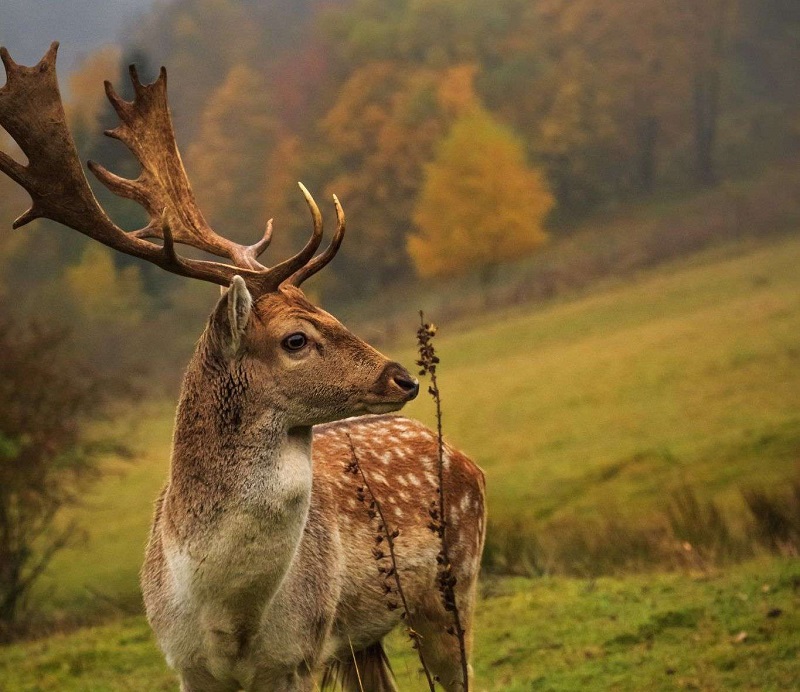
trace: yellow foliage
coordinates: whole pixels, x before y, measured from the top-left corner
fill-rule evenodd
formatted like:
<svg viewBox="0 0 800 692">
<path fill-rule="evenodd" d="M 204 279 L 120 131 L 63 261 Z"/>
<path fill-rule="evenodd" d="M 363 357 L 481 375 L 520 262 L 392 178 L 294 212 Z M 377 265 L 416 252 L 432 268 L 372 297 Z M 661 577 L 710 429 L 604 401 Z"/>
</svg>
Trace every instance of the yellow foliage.
<svg viewBox="0 0 800 692">
<path fill-rule="evenodd" d="M 139 268 L 132 266 L 116 269 L 110 250 L 95 243 L 87 246 L 80 262 L 65 271 L 65 281 L 71 298 L 80 312 L 89 317 L 101 321 L 113 321 L 120 324 L 135 325 L 142 321 L 144 309 L 144 302 Z"/>
<path fill-rule="evenodd" d="M 421 276 L 443 276 L 462 273 L 472 268 L 491 269 L 501 262 L 511 260 L 534 250 L 546 240 L 543 222 L 555 202 L 541 173 L 526 164 L 521 141 L 509 130 L 498 123 L 483 109 L 476 108 L 456 122 L 440 146 L 436 159 L 426 167 L 425 182 L 415 210 L 414 219 L 420 231 L 408 238 L 408 250 Z"/>
<path fill-rule="evenodd" d="M 436 143 L 443 135 L 452 119 L 452 106 L 441 103 L 442 84 L 452 73 L 448 70 L 435 70 L 428 68 L 411 68 L 398 62 L 373 62 L 355 71 L 338 91 L 336 102 L 322 120 L 322 132 L 337 161 L 346 162 L 346 169 L 329 183 L 328 190 L 338 195 L 362 241 L 357 247 L 350 245 L 347 254 L 362 267 L 369 267 L 371 277 L 406 274 L 403 231 L 407 228 L 413 202 L 419 192 L 424 164 L 431 159 Z"/>
</svg>

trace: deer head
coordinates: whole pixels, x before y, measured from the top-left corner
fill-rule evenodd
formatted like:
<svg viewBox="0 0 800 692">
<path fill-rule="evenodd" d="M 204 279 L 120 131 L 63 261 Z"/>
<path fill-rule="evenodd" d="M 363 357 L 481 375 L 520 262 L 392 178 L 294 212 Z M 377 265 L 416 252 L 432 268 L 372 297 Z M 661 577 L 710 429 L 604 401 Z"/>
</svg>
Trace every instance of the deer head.
<svg viewBox="0 0 800 692">
<path fill-rule="evenodd" d="M 128 232 L 117 226 L 99 205 L 86 180 L 67 123 L 57 83 L 55 64 L 58 44 L 54 42 L 42 60 L 32 68 L 15 64 L 5 47 L 0 49 L 8 80 L 0 91 L 0 122 L 29 159 L 25 166 L 0 150 L 0 169 L 29 192 L 33 205 L 13 223 L 15 229 L 41 216 L 56 221 L 121 252 L 149 261 L 172 273 L 215 283 L 227 289 L 213 312 L 201 343 L 205 359 L 232 372 L 267 404 L 284 411 L 289 425 L 302 426 L 364 413 L 396 410 L 418 393 L 418 383 L 408 372 L 356 337 L 330 315 L 308 302 L 299 285 L 327 265 L 338 251 L 345 232 L 345 218 L 340 202 L 333 196 L 338 226 L 327 249 L 315 256 L 323 237 L 323 217 L 309 192 L 300 184 L 313 220 L 312 235 L 299 253 L 269 268 L 258 260 L 273 236 L 271 219 L 261 240 L 250 246 L 240 245 L 212 231 L 196 203 L 177 147 L 167 101 L 165 68 L 153 84 L 142 85 L 133 66 L 129 69 L 136 98 L 130 102 L 120 99 L 109 82 L 104 83 L 107 95 L 120 120 L 120 126 L 104 133 L 125 143 L 141 165 L 141 173 L 136 180 L 123 179 L 93 161 L 87 164 L 96 177 L 115 194 L 138 202 L 150 217 L 144 228 Z M 187 245 L 224 259 L 225 263 L 179 256 L 176 245 Z"/>
</svg>

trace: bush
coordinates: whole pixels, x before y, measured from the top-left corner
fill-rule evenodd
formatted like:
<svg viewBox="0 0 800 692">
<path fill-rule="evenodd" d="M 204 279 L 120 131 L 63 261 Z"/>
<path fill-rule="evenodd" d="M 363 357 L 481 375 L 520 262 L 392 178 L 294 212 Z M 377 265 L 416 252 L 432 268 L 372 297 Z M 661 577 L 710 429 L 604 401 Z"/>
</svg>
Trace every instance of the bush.
<svg viewBox="0 0 800 692">
<path fill-rule="evenodd" d="M 66 330 L 19 322 L 9 316 L 9 310 L 0 303 L 0 399 L 4 403 L 0 409 L 0 640 L 6 639 L 18 630 L 31 588 L 57 552 L 69 543 L 76 533 L 76 525 L 56 522 L 60 509 L 78 500 L 80 491 L 99 473 L 97 463 L 99 453 L 109 448 L 106 442 L 88 440 L 85 434 L 85 424 L 100 414 L 103 402 L 101 380 L 69 354 Z"/>
</svg>

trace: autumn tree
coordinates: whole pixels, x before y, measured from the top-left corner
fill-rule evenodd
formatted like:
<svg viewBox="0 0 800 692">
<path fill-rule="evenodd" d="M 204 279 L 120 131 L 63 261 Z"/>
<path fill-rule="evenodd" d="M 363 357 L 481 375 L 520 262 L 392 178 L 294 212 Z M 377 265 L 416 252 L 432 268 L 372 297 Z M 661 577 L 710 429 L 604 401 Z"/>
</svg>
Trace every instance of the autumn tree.
<svg viewBox="0 0 800 692">
<path fill-rule="evenodd" d="M 104 80 L 108 80 L 117 83 L 122 73 L 121 68 L 123 64 L 121 47 L 114 45 L 107 45 L 87 55 L 69 75 L 69 90 L 70 98 L 66 105 L 66 111 L 73 135 L 81 147 L 84 139 L 98 138 L 104 126 L 109 127 L 108 118 L 109 106 L 103 87 Z"/>
<path fill-rule="evenodd" d="M 654 189 L 662 166 L 661 155 L 680 146 L 690 122 L 689 69 L 681 35 L 683 29 L 677 0 L 642 0 L 633 4 L 616 0 L 541 0 L 518 30 L 530 33 L 535 25 L 540 44 L 540 68 L 529 77 L 529 91 L 538 95 L 534 147 L 546 163 L 560 202 L 573 209 L 586 210 L 607 198 Z"/>
<path fill-rule="evenodd" d="M 179 145 L 196 140 L 202 116 L 214 91 L 220 87 L 235 66 L 240 64 L 259 65 L 271 47 L 262 41 L 262 28 L 253 19 L 253 3 L 236 0 L 177 0 L 173 2 L 157 3 L 140 23 L 129 44 L 152 58 L 153 64 L 168 66 L 170 82 L 170 101 Z"/>
<path fill-rule="evenodd" d="M 408 249 L 421 276 L 443 276 L 459 274 L 472 269 L 479 270 L 485 285 L 492 279 L 499 264 L 532 252 L 545 241 L 544 220 L 555 202 L 540 172 L 529 167 L 525 160 L 523 144 L 515 134 L 497 122 L 484 109 L 476 108 L 457 120 L 439 147 L 435 160 L 425 168 L 425 181 L 413 218 L 419 230 L 408 238 Z"/>
</svg>

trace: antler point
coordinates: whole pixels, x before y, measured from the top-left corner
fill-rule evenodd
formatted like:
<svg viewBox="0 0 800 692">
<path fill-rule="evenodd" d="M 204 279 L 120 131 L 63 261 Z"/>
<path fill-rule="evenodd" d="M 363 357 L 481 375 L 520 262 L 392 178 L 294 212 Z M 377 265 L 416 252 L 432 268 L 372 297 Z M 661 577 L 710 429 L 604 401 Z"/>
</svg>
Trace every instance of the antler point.
<svg viewBox="0 0 800 692">
<path fill-rule="evenodd" d="M 139 78 L 138 72 L 137 68 L 135 64 L 130 64 L 128 69 L 132 84 L 137 95 L 143 86 Z"/>
<path fill-rule="evenodd" d="M 6 74 L 9 75 L 12 69 L 17 66 L 11 57 L 9 52 L 5 46 L 1 46 L 0 49 L 0 58 L 5 68 Z"/>
<path fill-rule="evenodd" d="M 12 229 L 17 229 L 22 227 L 41 216 L 40 212 L 32 206 L 25 212 L 16 219 L 12 224 Z"/>
<path fill-rule="evenodd" d="M 55 62 L 55 60 L 60 43 L 57 41 L 53 41 L 49 47 L 42 61 Z"/>
</svg>

